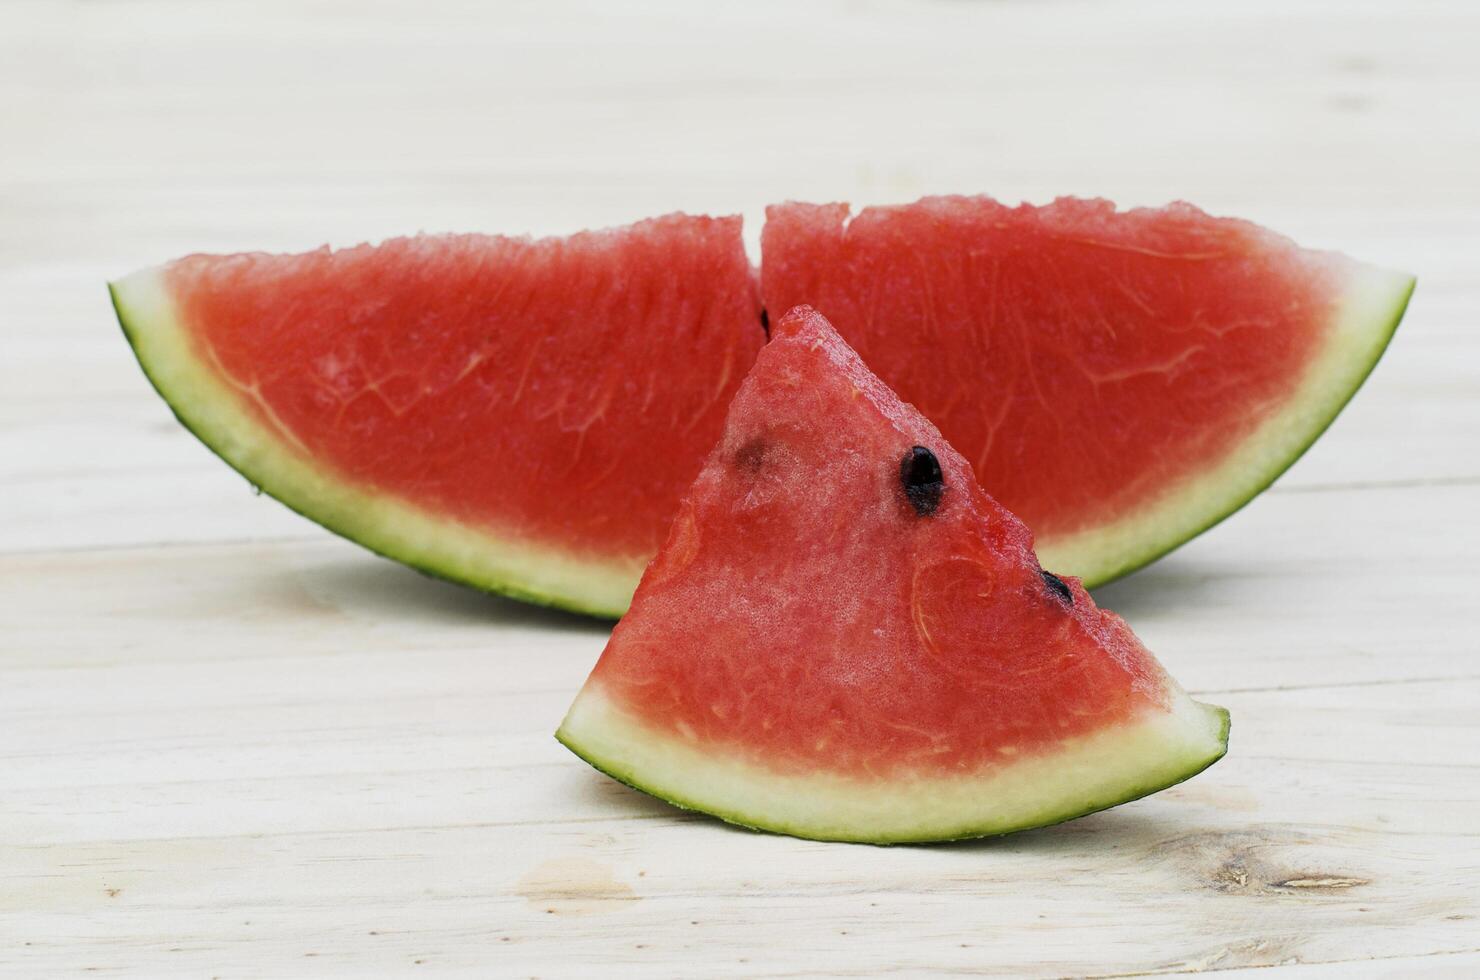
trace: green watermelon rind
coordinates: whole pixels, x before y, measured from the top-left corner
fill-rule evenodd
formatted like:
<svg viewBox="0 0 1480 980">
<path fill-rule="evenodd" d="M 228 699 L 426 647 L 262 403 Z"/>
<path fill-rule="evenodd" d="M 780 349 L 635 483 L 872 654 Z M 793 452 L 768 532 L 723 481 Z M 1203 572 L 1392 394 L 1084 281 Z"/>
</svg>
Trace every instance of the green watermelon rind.
<svg viewBox="0 0 1480 980">
<path fill-rule="evenodd" d="M 790 802 L 814 798 L 827 815 L 820 823 L 768 816 L 764 802 L 749 810 L 745 805 L 718 804 L 691 788 L 716 775 L 738 771 L 735 763 L 680 746 L 678 754 L 683 763 L 647 767 L 633 760 L 632 737 L 662 748 L 680 742 L 676 736 L 651 730 L 605 706 L 598 707 L 596 722 L 582 720 L 582 705 L 606 700 L 585 690 L 554 737 L 592 768 L 630 787 L 683 810 L 703 813 L 739 827 L 812 840 L 882 845 L 934 843 L 1002 836 L 1055 825 L 1140 799 L 1195 777 L 1226 755 L 1231 724 L 1227 709 L 1194 701 L 1178 689 L 1172 693 L 1173 708 L 1148 724 L 1185 727 L 1183 745 L 1174 737 L 1156 740 L 1150 753 L 1145 745 L 1132 745 L 1147 734 L 1127 725 L 1131 777 L 1087 795 L 1070 788 L 1054 798 L 1053 768 L 1069 760 L 1072 749 L 1057 757 L 1051 752 L 1029 762 L 1044 773 L 1027 781 L 1045 797 L 1041 805 L 1004 822 L 981 813 L 997 801 L 984 800 L 985 806 L 945 807 L 921 801 L 917 817 L 876 822 L 867 814 L 849 814 L 847 799 L 835 796 L 836 779 L 820 773 L 812 786 L 805 776 L 774 777 L 752 768 L 726 785 L 775 781 L 775 795 Z M 849 792 L 869 801 L 888 799 L 894 790 L 899 795 L 928 799 L 915 785 L 878 782 Z M 973 790 L 970 774 L 940 781 Z M 604 751 L 597 745 L 624 728 L 614 747 Z M 1095 733 L 1090 737 L 1114 740 L 1116 729 Z"/>
<path fill-rule="evenodd" d="M 1345 289 L 1334 307 L 1330 338 L 1309 365 L 1293 394 L 1250 435 L 1215 465 L 1173 487 L 1148 506 L 1114 523 L 1052 538 L 1040 538 L 1037 549 L 1044 567 L 1080 577 L 1088 588 L 1103 585 L 1147 565 L 1222 522 L 1256 498 L 1299 460 L 1331 425 L 1369 377 L 1389 345 L 1405 313 L 1417 281 L 1413 275 L 1352 262 Z"/>
<path fill-rule="evenodd" d="M 161 269 L 147 269 L 107 285 L 117 319 L 142 371 L 182 425 L 255 487 L 307 519 L 382 556 L 432 576 L 534 604 L 615 620 L 627 607 L 645 561 L 642 556 L 609 564 L 497 535 L 444 518 L 383 493 L 346 481 L 292 446 L 291 439 L 276 431 L 246 405 L 246 396 L 223 373 L 205 361 L 180 322 Z"/>
</svg>

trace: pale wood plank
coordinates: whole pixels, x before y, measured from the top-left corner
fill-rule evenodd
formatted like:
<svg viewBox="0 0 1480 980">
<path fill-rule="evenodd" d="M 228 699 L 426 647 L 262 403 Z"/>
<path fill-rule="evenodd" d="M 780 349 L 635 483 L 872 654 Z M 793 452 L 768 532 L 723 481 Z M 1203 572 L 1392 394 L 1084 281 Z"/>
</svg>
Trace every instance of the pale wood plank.
<svg viewBox="0 0 1480 980">
<path fill-rule="evenodd" d="M 1330 978 L 1385 978 L 1389 980 L 1403 980 L 1418 976 L 1448 980 L 1469 980 L 1480 972 L 1480 950 L 1441 951 L 1416 957 L 1383 957 L 1365 960 L 1340 960 L 1321 963 L 1282 962 L 1278 976 L 1283 980 L 1326 980 Z M 1220 970 L 1219 980 L 1267 980 L 1270 974 L 1257 968 Z"/>
</svg>

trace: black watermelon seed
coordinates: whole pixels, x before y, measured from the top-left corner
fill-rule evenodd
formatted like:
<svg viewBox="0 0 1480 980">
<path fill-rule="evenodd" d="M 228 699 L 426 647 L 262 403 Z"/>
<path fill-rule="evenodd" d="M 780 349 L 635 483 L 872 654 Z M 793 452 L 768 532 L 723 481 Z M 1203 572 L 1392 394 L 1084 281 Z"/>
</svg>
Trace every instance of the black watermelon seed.
<svg viewBox="0 0 1480 980">
<path fill-rule="evenodd" d="M 900 477 L 905 494 L 919 516 L 928 516 L 937 510 L 945 488 L 942 472 L 937 458 L 928 448 L 916 445 L 912 447 L 901 460 Z"/>
<path fill-rule="evenodd" d="M 1052 573 L 1040 570 L 1040 575 L 1046 587 L 1060 599 L 1069 605 L 1073 605 L 1073 598 L 1072 591 L 1064 581 Z"/>
<path fill-rule="evenodd" d="M 770 337 L 770 324 L 768 312 L 764 307 L 760 312 L 760 320 L 764 335 L 768 341 Z"/>
</svg>

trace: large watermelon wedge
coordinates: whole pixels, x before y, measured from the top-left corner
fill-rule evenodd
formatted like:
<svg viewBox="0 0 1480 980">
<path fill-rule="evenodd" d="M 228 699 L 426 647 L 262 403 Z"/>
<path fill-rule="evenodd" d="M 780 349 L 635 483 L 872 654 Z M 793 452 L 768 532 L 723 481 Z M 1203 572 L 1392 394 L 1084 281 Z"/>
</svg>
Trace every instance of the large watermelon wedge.
<svg viewBox="0 0 1480 980">
<path fill-rule="evenodd" d="M 426 236 L 306 255 L 195 255 L 112 284 L 116 312 L 144 370 L 184 424 L 252 482 L 302 514 L 376 551 L 438 575 L 539 602 L 613 616 L 624 611 L 642 569 L 660 544 L 679 500 L 720 431 L 725 407 L 765 338 L 754 278 L 741 241 L 739 220 L 672 215 L 620 229 L 536 241 L 482 236 Z"/>
<path fill-rule="evenodd" d="M 1119 212 L 1108 201 L 1061 199 L 1045 207 L 1008 207 L 984 197 L 940 197 L 896 207 L 788 204 L 770 208 L 763 236 L 763 301 L 773 313 L 803 302 L 820 309 L 885 382 L 918 407 L 971 462 L 982 485 L 1035 530 L 1043 563 L 1097 585 L 1152 560 L 1238 509 L 1283 472 L 1327 427 L 1372 369 L 1403 315 L 1414 279 L 1330 253 L 1303 250 L 1281 236 L 1244 221 L 1214 218 L 1187 204 Z"/>
<path fill-rule="evenodd" d="M 725 404 L 762 341 L 761 310 L 736 220 L 673 216 L 621 229 L 536 241 L 475 236 L 424 237 L 296 256 L 193 256 L 113 283 L 115 307 L 143 368 L 183 422 L 251 481 L 305 515 L 379 552 L 442 576 L 541 602 L 617 616 L 718 430 Z M 1120 213 L 1106 202 L 1063 200 L 1044 208 L 1007 208 L 984 198 L 941 198 L 849 216 L 846 205 L 773 207 L 764 232 L 763 294 L 772 313 L 809 301 L 834 318 L 844 336 L 967 455 L 983 483 L 1036 529 L 1044 561 L 1096 584 L 1145 563 L 1222 518 L 1266 486 L 1316 438 L 1371 370 L 1401 317 L 1413 280 L 1328 253 L 1310 252 L 1246 222 L 1212 218 L 1186 205 Z"/>
<path fill-rule="evenodd" d="M 992 835 L 1054 823 L 1155 792 L 1204 770 L 1226 752 L 1228 713 L 1189 699 L 1117 616 L 1098 609 L 1079 582 L 1042 571 L 1027 528 L 979 488 L 970 466 L 922 415 L 898 399 L 816 313 L 801 307 L 780 321 L 731 405 L 724 433 L 679 511 L 671 531 L 556 737 L 598 769 L 661 798 L 744 825 L 806 837 L 887 843 Z"/>
</svg>

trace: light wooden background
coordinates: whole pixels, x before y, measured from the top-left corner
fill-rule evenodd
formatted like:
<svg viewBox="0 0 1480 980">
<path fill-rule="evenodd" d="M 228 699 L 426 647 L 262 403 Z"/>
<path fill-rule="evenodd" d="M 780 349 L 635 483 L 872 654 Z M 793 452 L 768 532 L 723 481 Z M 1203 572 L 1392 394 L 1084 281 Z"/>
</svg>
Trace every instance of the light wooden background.
<svg viewBox="0 0 1480 980">
<path fill-rule="evenodd" d="M 1258 977 L 1480 976 L 1480 225 L 1480 16 L 1476 4 L 989 2 L 346 4 L 284 3 L 0 2 L 0 972 L 210 977 L 463 972 L 481 975 L 1135 974 L 1278 967 Z M 1233 709 L 1232 754 L 1208 773 L 1158 797 L 1050 830 L 968 845 L 876 849 L 753 835 L 672 810 L 597 776 L 549 737 L 604 641 L 606 627 L 428 581 L 328 536 L 250 489 L 178 427 L 144 382 L 112 321 L 103 280 L 191 250 L 313 247 L 423 229 L 558 232 L 676 209 L 746 213 L 753 240 L 766 202 L 786 198 L 897 201 L 935 192 L 989 191 L 1008 199 L 1097 192 L 1133 204 L 1184 198 L 1421 275 L 1417 298 L 1388 358 L 1337 426 L 1273 491 L 1172 558 L 1102 592 L 1193 691 Z"/>
</svg>

